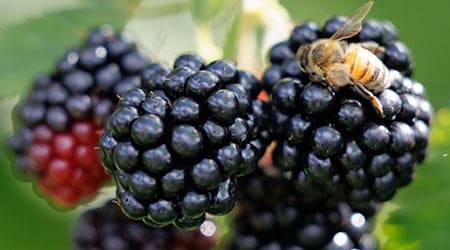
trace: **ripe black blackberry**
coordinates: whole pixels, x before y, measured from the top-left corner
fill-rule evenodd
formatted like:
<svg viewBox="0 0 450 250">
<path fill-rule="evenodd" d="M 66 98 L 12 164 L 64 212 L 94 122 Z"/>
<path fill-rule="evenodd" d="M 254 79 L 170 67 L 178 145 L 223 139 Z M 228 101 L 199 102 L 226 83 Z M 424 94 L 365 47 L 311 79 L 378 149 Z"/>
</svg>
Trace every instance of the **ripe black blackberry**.
<svg viewBox="0 0 450 250">
<path fill-rule="evenodd" d="M 268 137 L 268 119 L 265 103 L 254 99 L 261 85 L 250 73 L 239 71 L 231 62 L 218 60 L 206 65 L 201 57 L 187 53 L 177 58 L 172 71 L 164 67 L 151 65 L 143 71 L 143 90 L 135 89 L 122 96 L 121 104 L 109 120 L 108 128 L 100 141 L 103 165 L 112 173 L 117 184 L 117 200 L 125 214 L 134 219 L 142 220 L 149 225 L 158 227 L 173 224 L 182 229 L 190 229 L 198 227 L 204 220 L 205 214 L 222 215 L 231 211 L 235 203 L 235 178 L 253 171 L 264 152 Z"/>
<path fill-rule="evenodd" d="M 84 212 L 78 220 L 73 236 L 74 249 L 81 250 L 95 249 L 102 250 L 139 250 L 162 249 L 208 250 L 213 248 L 215 241 L 215 235 L 206 235 L 199 230 L 187 232 L 185 231 L 180 231 L 173 227 L 160 228 L 150 228 L 140 221 L 134 221 L 127 218 L 122 214 L 118 206 L 109 201 L 101 207 L 90 209 Z"/>
<path fill-rule="evenodd" d="M 429 135 L 429 127 L 433 112 L 430 102 L 426 99 L 424 85 L 410 78 L 412 71 L 411 55 L 405 45 L 399 41 L 395 28 L 391 23 L 372 20 L 363 23 L 362 31 L 356 36 L 350 39 L 350 42 L 374 41 L 385 47 L 385 52 L 378 55 L 390 70 L 391 84 L 389 88 L 375 94 L 379 98 L 386 116 L 382 118 L 368 101 L 355 93 L 351 86 L 336 89 L 323 82 L 311 82 L 309 75 L 302 71 L 295 57 L 297 49 L 303 44 L 331 36 L 346 19 L 339 16 L 327 21 L 321 30 L 315 23 L 310 22 L 297 26 L 292 32 L 290 38 L 273 46 L 269 53 L 271 65 L 264 74 L 263 81 L 266 91 L 271 92 L 273 105 L 271 123 L 272 132 L 277 145 L 273 153 L 274 164 L 283 171 L 291 172 L 291 178 L 301 193 L 307 194 L 310 189 L 318 189 L 335 197 L 345 199 L 356 207 L 370 211 L 374 207 L 374 203 L 391 199 L 398 188 L 406 185 L 411 182 L 416 164 L 422 162 L 426 154 Z"/>
<path fill-rule="evenodd" d="M 328 200 L 312 205 L 304 202 L 304 198 L 296 193 L 291 182 L 275 174 L 271 176 L 265 174 L 261 171 L 246 178 L 239 182 L 239 208 L 234 219 L 236 234 L 232 241 L 230 249 L 240 250 L 263 249 L 340 249 L 375 249 L 377 245 L 369 233 L 370 227 L 368 222 L 362 214 L 354 212 L 346 204 L 338 204 Z"/>
<path fill-rule="evenodd" d="M 128 90 L 140 86 L 139 72 L 150 62 L 147 57 L 137 50 L 135 43 L 124 34 L 114 33 L 112 27 L 105 25 L 90 33 L 86 42 L 79 48 L 69 50 L 57 63 L 53 73 L 38 77 L 33 84 L 31 90 L 17 106 L 13 115 L 17 124 L 14 134 L 9 140 L 10 147 L 16 155 L 16 166 L 20 171 L 36 180 L 38 188 L 46 194 L 54 203 L 64 206 L 73 206 L 81 200 L 94 194 L 109 177 L 101 166 L 99 155 L 96 149 L 101 131 L 106 120 L 112 112 L 118 101 L 117 95 L 121 95 Z"/>
</svg>

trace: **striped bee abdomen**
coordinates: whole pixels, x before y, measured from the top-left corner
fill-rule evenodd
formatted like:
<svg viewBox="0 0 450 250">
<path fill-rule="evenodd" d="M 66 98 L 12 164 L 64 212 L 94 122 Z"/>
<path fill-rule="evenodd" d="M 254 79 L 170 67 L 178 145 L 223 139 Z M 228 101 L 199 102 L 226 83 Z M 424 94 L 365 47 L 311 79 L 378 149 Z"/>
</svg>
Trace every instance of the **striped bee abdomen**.
<svg viewBox="0 0 450 250">
<path fill-rule="evenodd" d="M 363 85 L 369 89 L 377 91 L 384 89 L 388 87 L 390 83 L 389 78 L 389 72 L 387 68 L 379 58 L 368 50 L 365 49 L 356 44 L 351 44 L 348 49 L 346 55 L 344 59 L 344 63 L 349 66 L 350 74 L 352 80 Z"/>
</svg>

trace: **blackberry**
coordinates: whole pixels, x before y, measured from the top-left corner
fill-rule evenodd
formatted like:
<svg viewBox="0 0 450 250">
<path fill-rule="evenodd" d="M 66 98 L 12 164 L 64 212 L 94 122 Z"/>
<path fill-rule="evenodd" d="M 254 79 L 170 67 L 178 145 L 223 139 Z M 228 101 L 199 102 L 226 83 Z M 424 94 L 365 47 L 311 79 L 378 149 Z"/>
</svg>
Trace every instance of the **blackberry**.
<svg viewBox="0 0 450 250">
<path fill-rule="evenodd" d="M 220 60 L 207 64 L 198 55 L 186 54 L 176 58 L 173 71 L 151 65 L 142 73 L 143 89 L 135 89 L 122 96 L 119 107 L 110 118 L 107 128 L 100 141 L 100 146 L 103 164 L 112 174 L 117 184 L 117 200 L 125 214 L 134 219 L 143 221 L 152 226 L 161 227 L 172 224 L 182 229 L 196 229 L 204 220 L 206 213 L 221 215 L 229 213 L 235 204 L 235 187 L 236 177 L 248 174 L 256 169 L 258 160 L 262 157 L 269 138 L 267 109 L 268 104 L 256 98 L 261 89 L 261 85 L 253 75 L 247 72 L 238 70 L 232 63 Z M 160 72 L 164 72 L 164 81 L 160 82 Z"/>
<path fill-rule="evenodd" d="M 140 52 L 136 50 L 136 45 L 124 34 L 114 33 L 110 26 L 103 26 L 90 33 L 85 44 L 79 48 L 70 50 L 60 58 L 53 73 L 38 77 L 33 84 L 32 89 L 17 106 L 13 115 L 18 122 L 14 135 L 10 137 L 9 142 L 10 147 L 16 155 L 16 164 L 18 169 L 36 181 L 37 186 L 49 197 L 52 202 L 65 207 L 74 205 L 86 198 L 92 197 L 109 177 L 102 167 L 97 149 L 98 141 L 105 122 L 118 102 L 117 96 L 131 88 L 140 87 L 139 73 L 150 61 Z"/>
<path fill-rule="evenodd" d="M 369 233 L 370 229 L 370 223 L 362 214 L 354 211 L 347 205 L 329 200 L 323 200 L 318 203 L 305 203 L 307 197 L 299 196 L 291 183 L 276 172 L 266 173 L 260 171 L 243 179 L 238 184 L 239 207 L 233 220 L 236 234 L 231 243 L 230 249 L 354 249 L 376 249 L 376 243 Z M 318 190 L 313 190 L 308 196 L 313 195 Z"/>
<path fill-rule="evenodd" d="M 398 188 L 407 185 L 413 178 L 415 166 L 424 160 L 428 142 L 430 121 L 433 115 L 431 104 L 426 98 L 425 87 L 420 83 L 411 79 L 412 69 L 411 55 L 405 45 L 399 41 L 397 32 L 391 23 L 372 20 L 364 22 L 362 30 L 357 36 L 350 38 L 348 42 L 376 42 L 385 47 L 385 52 L 379 55 L 390 71 L 390 87 L 375 94 L 382 104 L 385 117 L 381 117 L 367 100 L 359 96 L 350 85 L 339 89 L 332 87 L 325 82 L 312 82 L 306 72 L 293 70 L 292 61 L 296 61 L 295 54 L 300 46 L 320 38 L 328 38 L 341 26 L 345 18 L 338 17 L 327 20 L 321 30 L 313 23 L 302 24 L 294 28 L 289 38 L 273 46 L 269 53 L 271 65 L 267 69 L 262 79 L 267 92 L 271 93 L 272 103 L 271 120 L 271 134 L 277 145 L 273 152 L 274 165 L 286 172 L 301 194 L 307 195 L 312 190 L 317 189 L 329 196 L 349 202 L 353 206 L 372 213 L 373 204 L 391 199 Z"/>
<path fill-rule="evenodd" d="M 188 232 L 184 231 L 180 231 L 173 227 L 159 228 L 149 228 L 144 223 L 127 219 L 121 212 L 118 206 L 111 201 L 108 201 L 101 207 L 89 209 L 82 214 L 78 220 L 72 238 L 74 249 L 84 250 L 87 249 L 97 249 L 101 250 L 118 249 L 124 250 L 129 249 L 137 250 L 154 249 L 175 249 L 198 250 L 205 250 L 212 249 L 215 243 L 215 235 L 206 235 L 200 230 Z M 213 222 L 207 221 L 211 224 Z"/>
</svg>

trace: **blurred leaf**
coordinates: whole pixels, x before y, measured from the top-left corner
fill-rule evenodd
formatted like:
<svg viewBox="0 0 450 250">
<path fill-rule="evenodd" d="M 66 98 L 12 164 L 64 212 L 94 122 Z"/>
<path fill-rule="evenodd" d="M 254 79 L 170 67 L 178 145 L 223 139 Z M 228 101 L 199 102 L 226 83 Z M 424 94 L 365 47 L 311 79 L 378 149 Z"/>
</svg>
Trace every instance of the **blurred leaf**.
<svg viewBox="0 0 450 250">
<path fill-rule="evenodd" d="M 208 23 L 212 26 L 219 23 L 225 19 L 229 18 L 228 13 L 234 9 L 240 6 L 240 0 L 210 0 L 206 1 L 202 0 L 192 0 L 192 13 L 195 20 L 199 23 Z"/>
<path fill-rule="evenodd" d="M 434 126 L 432 129 L 431 144 L 428 158 L 424 164 L 419 166 L 417 170 L 417 177 L 410 186 L 400 191 L 390 205 L 384 207 L 381 213 L 380 217 L 388 217 L 383 221 L 379 221 L 377 235 L 384 242 L 381 249 L 447 249 L 450 244 L 450 212 L 450 189 L 448 188 L 450 172 L 450 109 L 442 109 L 437 114 Z"/>
<path fill-rule="evenodd" d="M 435 146 L 444 147 L 449 148 L 450 146 L 450 110 L 448 109 L 441 109 L 437 114 L 435 123 L 433 127 L 433 134 L 432 132 L 431 137 L 432 145 Z M 447 160 L 450 161 L 450 159 Z"/>
<path fill-rule="evenodd" d="M 226 41 L 228 33 L 235 20 L 235 16 L 238 15 L 242 7 L 242 0 L 214 0 L 208 1 L 196 0 L 192 0 L 192 9 L 191 11 L 194 19 L 197 25 L 203 29 L 202 33 L 209 33 L 216 46 L 223 47 Z"/>
<path fill-rule="evenodd" d="M 192 14 L 194 18 L 197 22 L 204 22 L 208 20 L 216 14 L 220 9 L 219 7 L 225 3 L 227 1 L 223 0 L 213 0 L 209 1 L 197 0 L 192 0 Z"/>
<path fill-rule="evenodd" d="M 59 11 L 76 7 L 79 7 L 84 4 L 82 0 L 26 0 L 26 4 L 24 4 L 24 1 L 0 1 L 0 8 L 2 11 L 2 15 L 0 15 L 0 22 L 3 27 L 8 24 L 12 22 L 16 23 L 33 17 L 41 16 L 46 13 L 50 12 Z"/>
<path fill-rule="evenodd" d="M 196 51 L 197 47 L 197 27 L 190 12 L 190 5 L 186 6 L 183 1 L 175 0 L 157 4 L 153 1 L 144 1 L 134 15 L 128 22 L 126 27 L 126 31 L 132 33 L 134 38 L 136 39 L 141 49 L 150 54 L 153 60 L 166 63 L 171 65 L 176 56 L 186 51 Z M 152 9 L 155 10 L 159 8 L 166 14 L 163 15 L 158 12 L 153 13 Z"/>
<path fill-rule="evenodd" d="M 149 18 L 154 19 L 154 18 L 178 13 L 189 10 L 190 6 L 189 2 L 185 0 L 178 0 L 156 1 L 143 1 L 141 5 L 134 18 Z"/>
<path fill-rule="evenodd" d="M 234 59 L 236 58 L 236 54 L 238 51 L 239 42 L 241 26 L 241 13 L 242 11 L 240 7 L 237 13 L 234 18 L 233 22 L 225 36 L 225 39 L 223 47 L 223 55 L 224 59 Z"/>
<path fill-rule="evenodd" d="M 218 250 L 229 249 L 229 245 L 234 237 L 235 232 L 233 222 L 234 224 L 234 219 L 236 211 L 239 208 L 235 208 L 235 210 L 227 215 L 223 216 L 215 216 L 213 219 L 217 227 L 217 232 L 216 236 L 217 240 L 215 244 L 214 250 Z"/>
<path fill-rule="evenodd" d="M 35 76 L 39 73 L 43 73 L 49 71 L 59 56 L 70 47 L 77 46 L 82 37 L 86 35 L 89 30 L 96 26 L 106 23 L 112 24 L 118 29 L 122 28 L 138 4 L 137 0 L 128 1 L 122 0 L 100 0 L 96 1 L 91 1 L 80 8 L 49 13 L 44 16 L 30 19 L 25 22 L 7 27 L 0 34 L 0 53 L 3 57 L 0 61 L 0 82 L 2 86 L 0 90 L 0 98 L 9 97 L 19 94 L 25 90 Z"/>
<path fill-rule="evenodd" d="M 16 122 L 13 119 L 12 111 L 18 101 L 18 97 L 13 97 L 15 98 L 10 98 L 0 99 L 0 113 L 5 115 L 8 119 L 2 119 L 0 122 L 0 138 L 6 134 L 4 133 L 10 133 L 8 132 L 12 131 L 13 123 Z"/>
<path fill-rule="evenodd" d="M 314 1 L 285 0 L 278 0 L 286 9 L 289 13 L 293 20 L 297 22 L 303 22 L 307 20 L 319 21 L 319 24 L 326 19 L 336 15 L 348 15 L 360 5 L 362 1 L 357 0 L 347 1 L 324 0 L 319 4 Z M 375 4 L 377 5 L 379 1 Z"/>
</svg>

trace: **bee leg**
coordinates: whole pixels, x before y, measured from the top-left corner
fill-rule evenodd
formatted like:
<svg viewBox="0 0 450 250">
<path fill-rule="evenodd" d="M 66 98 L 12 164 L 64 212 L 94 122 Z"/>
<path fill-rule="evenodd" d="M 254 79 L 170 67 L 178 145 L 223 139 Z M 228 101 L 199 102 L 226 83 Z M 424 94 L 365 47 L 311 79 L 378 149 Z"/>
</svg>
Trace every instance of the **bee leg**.
<svg viewBox="0 0 450 250">
<path fill-rule="evenodd" d="M 385 49 L 385 48 L 381 46 L 377 43 L 376 42 L 372 42 L 368 41 L 370 42 L 365 42 L 359 43 L 360 46 L 370 51 L 375 54 L 382 53 L 384 53 Z"/>
<path fill-rule="evenodd" d="M 383 119 L 385 117 L 382 105 L 377 97 L 373 95 L 374 94 L 370 91 L 364 86 L 360 84 L 355 83 L 354 85 L 356 90 L 360 93 L 360 95 L 364 97 L 370 101 L 373 106 L 377 109 Z"/>
</svg>

